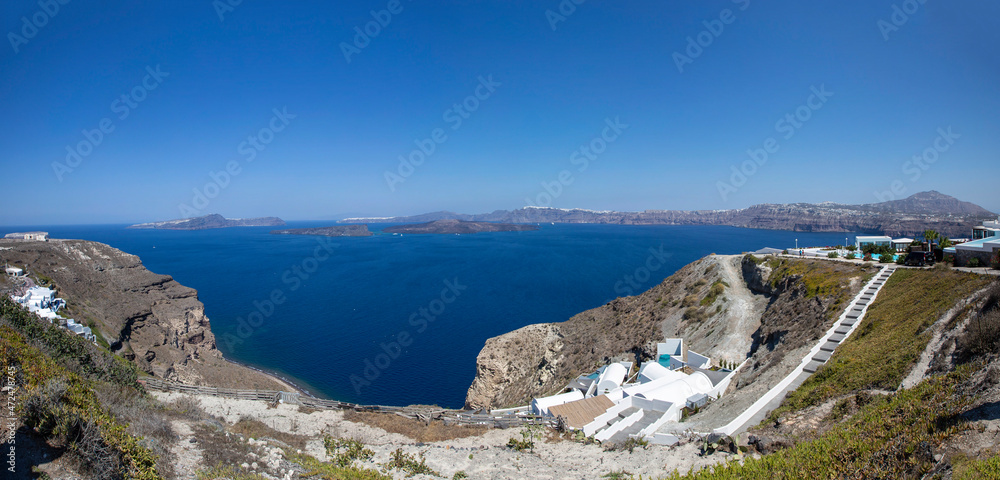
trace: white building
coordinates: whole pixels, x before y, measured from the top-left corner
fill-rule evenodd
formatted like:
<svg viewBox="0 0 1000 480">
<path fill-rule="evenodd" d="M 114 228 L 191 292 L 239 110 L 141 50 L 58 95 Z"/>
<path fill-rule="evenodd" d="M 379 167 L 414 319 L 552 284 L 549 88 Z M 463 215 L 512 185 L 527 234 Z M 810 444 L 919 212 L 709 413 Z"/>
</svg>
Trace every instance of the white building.
<svg viewBox="0 0 1000 480">
<path fill-rule="evenodd" d="M 893 247 L 897 252 L 901 252 L 906 250 L 906 248 L 910 246 L 915 240 L 911 238 L 903 238 L 893 239 L 891 242 Z"/>
<path fill-rule="evenodd" d="M 8 266 L 5 270 L 7 274 L 7 275 L 15 277 L 20 276 L 22 276 L 24 273 L 23 269 L 16 267 Z"/>
<path fill-rule="evenodd" d="M 1000 232 L 1000 217 L 995 221 L 984 221 L 981 226 L 974 226 L 972 232 L 972 240 L 976 240 L 991 237 L 996 237 Z"/>
<path fill-rule="evenodd" d="M 856 239 L 855 245 L 859 251 L 866 245 L 885 246 L 892 247 L 892 238 L 888 236 L 857 236 Z"/>
<path fill-rule="evenodd" d="M 19 232 L 9 233 L 4 236 L 5 239 L 30 240 L 37 241 L 48 241 L 48 232 L 36 231 L 31 232 Z"/>
<path fill-rule="evenodd" d="M 620 442 L 628 438 L 645 438 L 655 443 L 672 444 L 678 440 L 674 435 L 657 433 L 667 423 L 680 421 L 685 408 L 691 409 L 703 407 L 709 400 L 721 395 L 727 388 L 735 372 L 727 370 L 710 371 L 710 357 L 686 350 L 683 339 L 673 338 L 658 344 L 656 359 L 643 364 L 637 375 L 637 383 L 626 383 L 633 364 L 624 362 L 607 365 L 594 374 L 583 375 L 569 383 L 569 392 L 547 397 L 533 399 L 529 409 L 537 414 L 562 417 L 568 427 L 600 441 Z"/>
</svg>

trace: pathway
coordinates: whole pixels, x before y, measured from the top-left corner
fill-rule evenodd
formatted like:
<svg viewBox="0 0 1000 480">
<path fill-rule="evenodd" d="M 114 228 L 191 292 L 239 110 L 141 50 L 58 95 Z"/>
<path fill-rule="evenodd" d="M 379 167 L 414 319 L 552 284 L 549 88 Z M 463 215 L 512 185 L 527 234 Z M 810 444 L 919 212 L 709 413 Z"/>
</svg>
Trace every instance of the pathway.
<svg viewBox="0 0 1000 480">
<path fill-rule="evenodd" d="M 822 365 L 830 359 L 836 347 L 853 333 L 860 323 L 867 309 L 891 274 L 895 271 L 896 265 L 890 264 L 883 268 L 859 293 L 834 325 L 819 341 L 816 345 L 803 359 L 800 365 L 740 415 L 727 425 L 714 430 L 718 433 L 733 435 L 761 422 L 769 413 L 780 405 L 788 392 L 797 388 Z"/>
</svg>

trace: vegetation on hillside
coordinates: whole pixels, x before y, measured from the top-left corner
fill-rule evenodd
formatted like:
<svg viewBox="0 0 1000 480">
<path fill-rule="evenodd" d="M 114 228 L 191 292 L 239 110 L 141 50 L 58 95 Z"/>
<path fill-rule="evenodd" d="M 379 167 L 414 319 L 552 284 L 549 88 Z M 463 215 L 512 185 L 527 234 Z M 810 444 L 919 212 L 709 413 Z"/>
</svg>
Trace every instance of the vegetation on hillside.
<svg viewBox="0 0 1000 480">
<path fill-rule="evenodd" d="M 23 335 L 7 325 L 0 325 L 0 354 L 5 370 L 14 372 L 21 400 L 17 412 L 23 424 L 47 439 L 59 439 L 84 462 L 93 479 L 160 479 L 152 451 L 141 444 L 140 440 L 126 431 L 128 426 L 117 419 L 102 405 L 95 391 L 107 382 L 85 378 L 59 365 L 37 348 L 29 344 Z M 68 345 L 73 342 L 66 341 L 58 343 Z M 72 334 L 62 333 L 70 338 Z"/>
<path fill-rule="evenodd" d="M 860 326 L 837 350 L 832 358 L 796 390 L 789 393 L 783 405 L 770 415 L 772 421 L 783 413 L 819 404 L 830 398 L 865 389 L 895 390 L 913 366 L 931 338 L 928 328 L 959 300 L 967 297 L 988 284 L 990 279 L 981 275 L 953 271 L 902 269 L 896 271 L 885 284 L 880 294 L 868 309 Z"/>
<path fill-rule="evenodd" d="M 742 464 L 735 462 L 683 475 L 676 472 L 666 478 L 673 480 L 683 478 L 702 480 L 731 479 L 846 478 L 918 478 L 932 469 L 935 463 L 934 455 L 927 455 L 926 445 L 936 445 L 963 428 L 958 416 L 969 406 L 969 397 L 957 393 L 961 383 L 968 380 L 974 368 L 967 366 L 950 374 L 929 379 L 912 389 L 876 398 L 852 417 L 816 439 L 800 443 L 787 449 L 758 458 L 746 458 Z M 982 468 L 978 463 L 975 468 Z"/>
</svg>

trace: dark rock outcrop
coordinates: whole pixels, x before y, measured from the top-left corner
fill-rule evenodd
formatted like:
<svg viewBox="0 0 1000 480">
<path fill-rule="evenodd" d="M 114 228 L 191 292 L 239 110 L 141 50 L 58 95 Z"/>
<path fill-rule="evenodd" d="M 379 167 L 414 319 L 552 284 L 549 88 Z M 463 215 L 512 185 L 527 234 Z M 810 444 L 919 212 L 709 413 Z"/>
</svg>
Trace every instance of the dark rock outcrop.
<svg viewBox="0 0 1000 480">
<path fill-rule="evenodd" d="M 298 235 L 308 235 L 329 236 L 333 237 L 338 236 L 372 236 L 373 234 L 366 225 L 344 225 L 342 226 L 335 226 L 312 228 L 291 229 L 277 230 L 272 230 L 269 234 Z"/>
<path fill-rule="evenodd" d="M 468 234 L 486 232 L 534 231 L 539 229 L 534 225 L 482 222 L 448 219 L 444 220 L 437 220 L 425 223 L 394 226 L 385 228 L 382 232 L 389 233 L 422 234 Z"/>
</svg>

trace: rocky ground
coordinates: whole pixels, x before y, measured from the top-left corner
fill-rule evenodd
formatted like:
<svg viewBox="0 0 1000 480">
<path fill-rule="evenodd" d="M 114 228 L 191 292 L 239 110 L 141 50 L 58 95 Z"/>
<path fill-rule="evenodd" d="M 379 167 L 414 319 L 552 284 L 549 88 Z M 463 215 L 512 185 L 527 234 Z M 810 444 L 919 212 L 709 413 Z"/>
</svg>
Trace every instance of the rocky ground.
<svg viewBox="0 0 1000 480">
<path fill-rule="evenodd" d="M 472 479 L 594 479 L 613 472 L 625 471 L 637 476 L 663 476 L 675 470 L 686 471 L 719 463 L 734 457 L 723 453 L 707 456 L 699 456 L 700 443 L 692 442 L 673 447 L 651 446 L 647 448 L 637 447 L 631 454 L 627 451 L 605 451 L 602 446 L 567 440 L 548 432 L 541 433 L 533 452 L 519 452 L 506 447 L 509 438 L 521 439 L 520 429 L 491 429 L 482 434 L 442 441 L 422 443 L 400 434 L 344 419 L 344 413 L 339 411 L 309 411 L 290 405 L 280 405 L 273 408 L 262 402 L 237 400 L 173 393 L 154 393 L 158 399 L 169 404 L 182 399 L 195 400 L 206 414 L 218 418 L 227 428 L 245 418 L 253 418 L 277 432 L 301 437 L 302 451 L 320 460 L 328 461 L 321 435 L 359 440 L 373 450 L 374 458 L 360 465 L 374 469 L 389 461 L 391 453 L 397 449 L 415 456 L 423 455 L 427 465 L 447 479 L 462 470 Z M 261 445 L 250 444 L 257 453 L 247 456 L 249 469 L 279 479 L 294 470 L 294 479 L 302 470 L 285 461 L 272 461 L 270 466 L 259 458 L 271 455 L 286 442 L 265 437 Z M 206 424 L 202 421 L 185 420 L 174 429 L 181 437 L 177 448 L 182 450 L 177 466 L 178 472 L 207 467 L 204 457 L 189 440 L 199 436 L 180 434 L 189 431 L 197 432 Z M 441 478 L 425 475 L 408 477 L 402 471 L 389 472 L 396 478 Z M 251 465 L 256 458 L 257 468 Z"/>
</svg>

